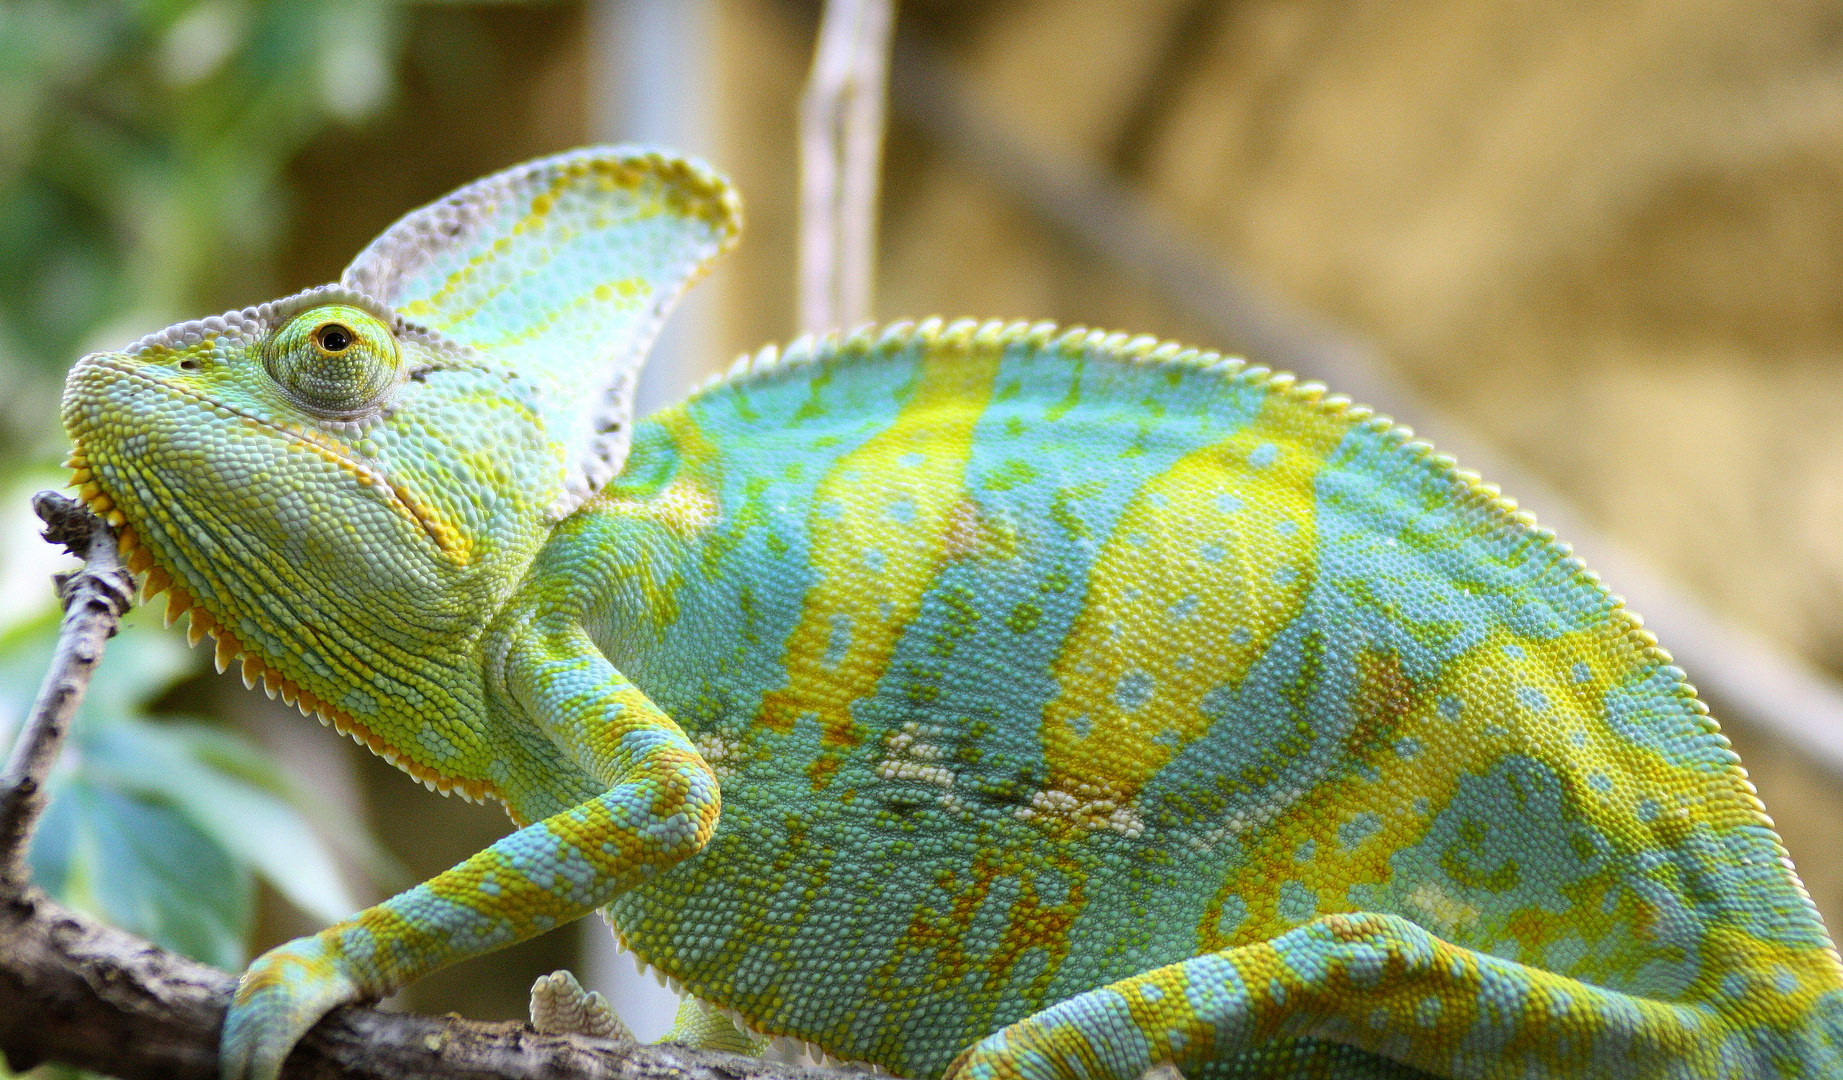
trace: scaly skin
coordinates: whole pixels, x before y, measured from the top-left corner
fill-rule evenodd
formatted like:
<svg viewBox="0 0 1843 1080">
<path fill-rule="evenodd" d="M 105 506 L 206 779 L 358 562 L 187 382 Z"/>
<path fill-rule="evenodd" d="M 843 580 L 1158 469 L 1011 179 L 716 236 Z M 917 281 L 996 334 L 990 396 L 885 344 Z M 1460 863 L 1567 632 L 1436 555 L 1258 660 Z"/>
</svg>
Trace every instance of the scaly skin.
<svg viewBox="0 0 1843 1080">
<path fill-rule="evenodd" d="M 714 1045 L 752 1045 L 713 1016 L 915 1077 L 1133 1078 L 1163 1060 L 1194 1076 L 1833 1076 L 1843 1074 L 1843 967 L 1727 744 L 1665 652 L 1566 550 L 1494 490 L 1368 411 L 1259 368 L 1146 340 L 1024 325 L 922 323 L 764 352 L 678 407 L 627 424 L 632 368 L 664 302 L 734 235 L 734 201 L 717 178 L 662 157 L 598 149 L 536 163 L 475 185 L 393 227 L 334 286 L 83 359 L 71 373 L 64 412 L 84 493 L 124 529 L 137 567 L 246 671 L 437 787 L 502 800 L 525 827 L 440 877 L 251 965 L 223 1034 L 226 1080 L 269 1080 L 296 1039 L 325 1012 L 604 906 L 627 945 L 702 1001 L 682 1030 Z"/>
</svg>

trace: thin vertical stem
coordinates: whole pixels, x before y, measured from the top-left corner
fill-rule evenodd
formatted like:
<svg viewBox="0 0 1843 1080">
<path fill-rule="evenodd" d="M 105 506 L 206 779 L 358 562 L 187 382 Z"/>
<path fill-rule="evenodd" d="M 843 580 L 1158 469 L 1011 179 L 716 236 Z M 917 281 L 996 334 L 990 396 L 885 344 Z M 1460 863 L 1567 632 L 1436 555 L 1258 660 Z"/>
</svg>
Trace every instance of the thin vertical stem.
<svg viewBox="0 0 1843 1080">
<path fill-rule="evenodd" d="M 45 782 L 62 749 L 64 739 L 107 641 L 132 603 L 133 579 L 123 565 L 114 533 L 79 503 L 52 492 L 40 492 L 34 499 L 34 508 L 47 525 L 46 540 L 62 544 L 86 561 L 82 569 L 57 581 L 65 613 L 54 655 L 0 781 L 0 882 L 19 884 L 26 880 L 25 860 L 33 831 L 46 803 Z"/>
<path fill-rule="evenodd" d="M 859 323 L 871 317 L 875 270 L 877 198 L 882 152 L 889 44 L 894 21 L 893 0 L 828 0 L 819 32 L 812 71 L 801 102 L 801 203 L 799 300 L 801 329 L 818 333 Z"/>
</svg>

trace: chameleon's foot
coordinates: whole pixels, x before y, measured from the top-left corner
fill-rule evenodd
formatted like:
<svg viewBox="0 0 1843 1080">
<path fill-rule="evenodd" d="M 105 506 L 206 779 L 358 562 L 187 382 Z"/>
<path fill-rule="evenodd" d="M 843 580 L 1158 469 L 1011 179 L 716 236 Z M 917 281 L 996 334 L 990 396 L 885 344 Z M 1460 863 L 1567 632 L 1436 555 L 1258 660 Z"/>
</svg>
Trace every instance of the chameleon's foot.
<svg viewBox="0 0 1843 1080">
<path fill-rule="evenodd" d="M 220 1075 L 223 1080 L 276 1080 L 282 1064 L 300 1037 L 334 1007 L 361 999 L 358 985 L 347 975 L 334 949 L 321 937 L 308 937 L 289 942 L 259 957 L 241 977 L 220 1037 Z"/>
<path fill-rule="evenodd" d="M 530 1018 L 532 1026 L 542 1034 L 576 1034 L 631 1043 L 638 1041 L 601 993 L 585 990 L 570 971 L 559 970 L 534 981 L 530 997 Z"/>
</svg>

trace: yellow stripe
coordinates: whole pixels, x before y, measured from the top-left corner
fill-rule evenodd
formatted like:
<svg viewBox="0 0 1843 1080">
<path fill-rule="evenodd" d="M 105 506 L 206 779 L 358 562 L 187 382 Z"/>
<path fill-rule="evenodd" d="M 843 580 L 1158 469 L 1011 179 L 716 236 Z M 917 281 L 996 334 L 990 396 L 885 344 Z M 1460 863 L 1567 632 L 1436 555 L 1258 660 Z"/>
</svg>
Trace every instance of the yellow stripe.
<svg viewBox="0 0 1843 1080">
<path fill-rule="evenodd" d="M 687 543 L 703 538 L 717 550 L 729 550 L 720 545 L 721 537 L 707 537 L 720 519 L 721 466 L 719 449 L 681 405 L 655 414 L 654 419 L 670 438 L 678 463 L 673 478 L 658 491 L 639 499 L 618 494 L 620 488 L 605 488 L 589 506 L 621 517 L 654 522 Z M 679 575 L 658 564 L 648 551 L 640 548 L 613 553 L 614 571 L 639 589 L 645 599 L 653 633 L 663 633 L 678 620 Z"/>
<path fill-rule="evenodd" d="M 1128 828 L 1123 805 L 1181 749 L 1208 729 L 1202 698 L 1212 687 L 1239 682 L 1278 632 L 1297 616 L 1313 581 L 1316 554 L 1313 481 L 1326 456 L 1342 439 L 1349 422 L 1275 394 L 1246 429 L 1182 458 L 1139 488 L 1092 566 L 1085 602 L 1052 669 L 1061 692 L 1046 706 L 1041 732 L 1055 797 L 1037 800 L 1036 813 Z"/>
<path fill-rule="evenodd" d="M 790 675 L 786 687 L 764 696 L 760 722 L 785 732 L 803 715 L 818 720 L 826 746 L 850 747 L 862 740 L 849 714 L 852 703 L 875 692 L 898 640 L 945 561 L 950 533 L 967 518 L 964 478 L 975 424 L 989 402 L 1002 351 L 998 342 L 975 341 L 958 350 L 945 342 L 917 362 L 917 386 L 892 425 L 837 462 L 818 485 L 810 531 L 810 562 L 819 577 L 805 597 L 801 620 L 787 640 L 783 661 Z M 823 784 L 838 762 L 824 754 L 812 767 L 815 784 Z"/>
</svg>

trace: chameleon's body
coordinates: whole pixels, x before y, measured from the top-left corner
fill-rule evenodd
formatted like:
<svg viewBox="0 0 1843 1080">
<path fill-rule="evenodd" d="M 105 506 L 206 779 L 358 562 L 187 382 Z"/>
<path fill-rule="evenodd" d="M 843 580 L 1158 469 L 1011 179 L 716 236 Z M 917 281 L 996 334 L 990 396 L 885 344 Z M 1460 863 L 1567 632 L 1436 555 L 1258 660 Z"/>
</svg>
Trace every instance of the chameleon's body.
<svg viewBox="0 0 1843 1080">
<path fill-rule="evenodd" d="M 604 906 L 635 953 L 746 1026 L 909 1075 L 1133 1077 L 1165 1059 L 1198 1076 L 1843 1076 L 1843 969 L 1733 755 L 1667 655 L 1568 552 L 1488 487 L 1365 410 L 1258 369 L 1156 343 L 1019 325 L 923 324 L 766 354 L 628 434 L 621 391 L 585 405 L 635 354 L 664 299 L 728 238 L 733 207 L 717 180 L 674 163 L 602 152 L 535 163 L 412 216 L 364 253 L 339 288 L 175 330 L 77 366 L 65 402 L 86 495 L 131 528 L 138 566 L 255 678 L 339 723 L 430 784 L 503 800 L 525 828 L 443 876 L 253 965 L 225 1031 L 226 1077 L 270 1077 L 293 1040 L 325 1010 Z"/>
</svg>

